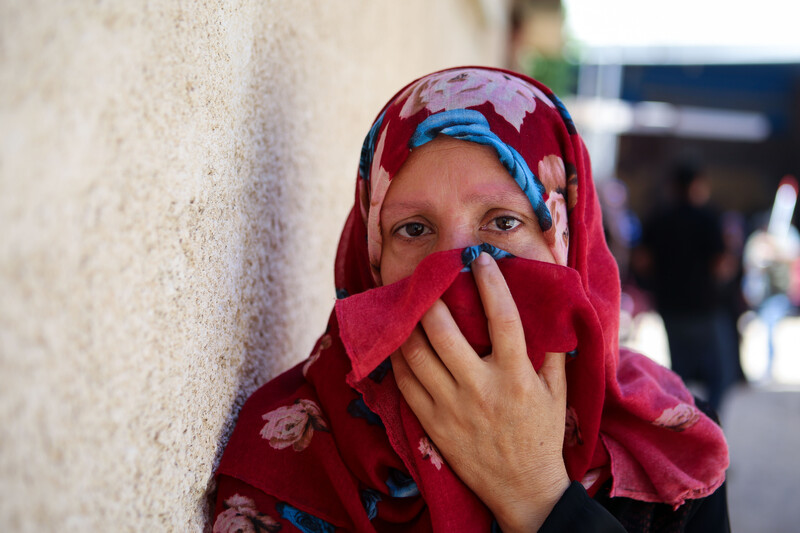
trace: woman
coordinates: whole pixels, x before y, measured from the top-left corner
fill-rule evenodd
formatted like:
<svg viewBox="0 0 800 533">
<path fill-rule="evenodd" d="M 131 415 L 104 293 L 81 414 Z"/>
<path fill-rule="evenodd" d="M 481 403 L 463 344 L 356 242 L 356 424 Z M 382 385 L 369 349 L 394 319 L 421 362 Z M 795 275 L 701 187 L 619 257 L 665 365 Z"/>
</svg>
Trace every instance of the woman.
<svg viewBox="0 0 800 533">
<path fill-rule="evenodd" d="M 728 530 L 723 485 L 728 452 L 720 428 L 700 411 L 678 377 L 642 356 L 618 348 L 619 280 L 616 266 L 607 248 L 585 148 L 561 102 L 542 85 L 516 73 L 475 67 L 444 70 L 414 81 L 396 95 L 379 115 L 364 142 L 354 207 L 345 225 L 336 260 L 337 303 L 328 328 L 309 359 L 258 390 L 245 405 L 219 467 L 214 531 L 501 531 L 679 531 L 697 526 L 705 531 Z"/>
</svg>

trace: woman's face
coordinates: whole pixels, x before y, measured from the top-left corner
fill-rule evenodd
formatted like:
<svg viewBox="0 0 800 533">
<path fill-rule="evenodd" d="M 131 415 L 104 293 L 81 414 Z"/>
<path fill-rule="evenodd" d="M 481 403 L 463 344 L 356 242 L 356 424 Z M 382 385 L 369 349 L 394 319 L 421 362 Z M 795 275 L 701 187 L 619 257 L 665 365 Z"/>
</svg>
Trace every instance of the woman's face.
<svg viewBox="0 0 800 533">
<path fill-rule="evenodd" d="M 428 255 L 435 252 L 487 243 L 524 258 L 556 263 L 545 240 L 529 200 L 499 161 L 493 148 L 441 136 L 414 150 L 392 180 L 381 209 L 382 250 L 381 255 L 381 276 L 383 284 L 387 285 L 410 275 L 418 264 Z"/>
</svg>

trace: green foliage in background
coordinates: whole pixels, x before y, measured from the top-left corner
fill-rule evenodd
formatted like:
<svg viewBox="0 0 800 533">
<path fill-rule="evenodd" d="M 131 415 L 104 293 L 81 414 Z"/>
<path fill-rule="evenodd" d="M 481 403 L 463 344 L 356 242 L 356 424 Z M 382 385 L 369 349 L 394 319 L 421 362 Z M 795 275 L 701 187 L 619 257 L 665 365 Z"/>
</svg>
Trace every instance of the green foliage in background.
<svg viewBox="0 0 800 533">
<path fill-rule="evenodd" d="M 555 94 L 561 97 L 566 96 L 575 95 L 577 91 L 578 68 L 577 64 L 563 57 L 549 57 L 538 55 L 532 55 L 525 62 L 525 73 L 534 78 L 540 81 L 552 89 Z"/>
</svg>

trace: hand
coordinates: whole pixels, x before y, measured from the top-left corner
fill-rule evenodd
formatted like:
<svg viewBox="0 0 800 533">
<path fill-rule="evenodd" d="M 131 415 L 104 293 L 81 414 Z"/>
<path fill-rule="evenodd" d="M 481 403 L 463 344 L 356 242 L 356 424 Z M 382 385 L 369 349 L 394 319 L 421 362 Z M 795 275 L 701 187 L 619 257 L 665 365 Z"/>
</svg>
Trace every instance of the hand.
<svg viewBox="0 0 800 533">
<path fill-rule="evenodd" d="M 393 369 L 399 389 L 429 435 L 456 474 L 490 509 L 504 532 L 537 531 L 570 483 L 562 457 L 566 403 L 565 357 L 563 353 L 548 353 L 538 375 L 527 356 L 524 334 L 518 311 L 498 266 L 488 254 L 483 253 L 471 266 L 487 317 L 494 351 L 483 360 L 475 353 L 458 328 L 445 304 L 440 300 L 433 305 L 399 351 L 392 356 Z"/>
</svg>

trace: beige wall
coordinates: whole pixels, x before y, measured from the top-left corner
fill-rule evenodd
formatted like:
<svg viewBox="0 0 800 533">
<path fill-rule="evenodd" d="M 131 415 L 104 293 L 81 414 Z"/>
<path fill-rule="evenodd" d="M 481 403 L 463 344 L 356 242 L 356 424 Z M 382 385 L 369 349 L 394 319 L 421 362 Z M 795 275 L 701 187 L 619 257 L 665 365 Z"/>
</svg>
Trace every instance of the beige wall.
<svg viewBox="0 0 800 533">
<path fill-rule="evenodd" d="M 333 301 L 332 264 L 336 241 L 350 202 L 361 141 L 382 102 L 410 78 L 441 67 L 467 63 L 499 64 L 503 57 L 502 0 L 390 1 L 175 1 L 125 2 L 4 0 L 0 7 L 0 531 L 202 531 L 212 472 L 242 400 L 262 382 L 304 358 L 324 326 Z"/>
</svg>

